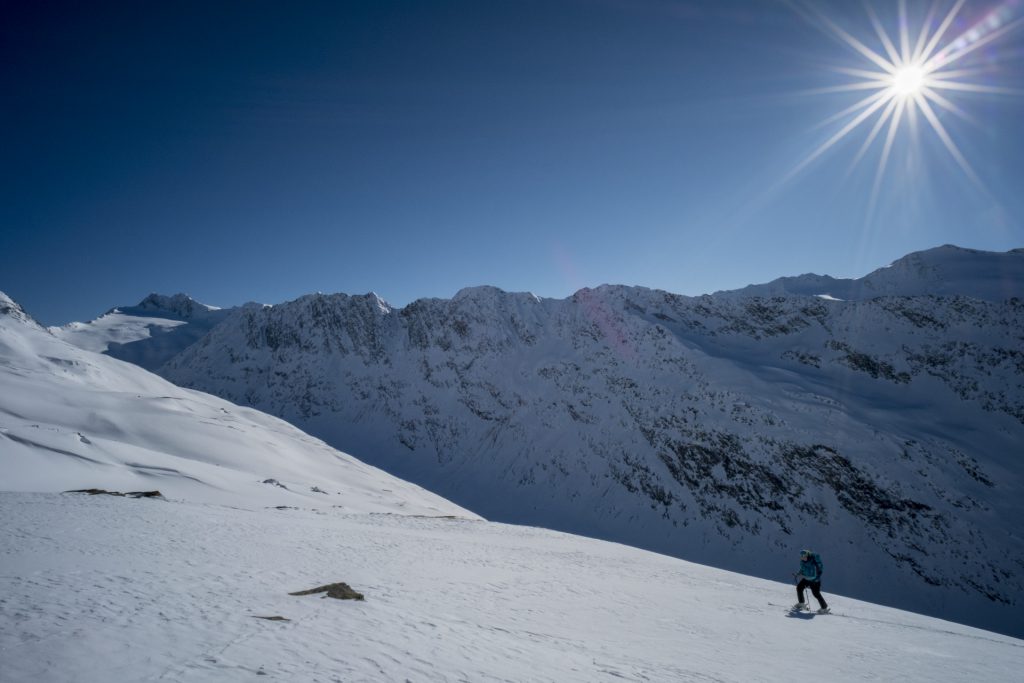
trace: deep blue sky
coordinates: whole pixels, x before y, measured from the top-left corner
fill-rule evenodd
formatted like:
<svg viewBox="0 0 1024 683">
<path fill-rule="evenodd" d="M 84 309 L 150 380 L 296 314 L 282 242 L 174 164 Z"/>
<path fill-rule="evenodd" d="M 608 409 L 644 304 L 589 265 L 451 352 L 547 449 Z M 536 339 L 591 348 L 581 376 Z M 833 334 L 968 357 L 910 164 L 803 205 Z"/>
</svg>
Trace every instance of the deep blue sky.
<svg viewBox="0 0 1024 683">
<path fill-rule="evenodd" d="M 376 292 L 397 306 L 424 296 L 449 297 L 462 287 L 482 284 L 558 297 L 601 283 L 637 284 L 693 295 L 808 271 L 856 277 L 911 251 L 947 243 L 1000 251 L 1024 245 L 1024 97 L 978 94 L 955 100 L 975 121 L 937 112 L 983 183 L 971 183 L 926 124 L 913 154 L 907 135 L 897 135 L 876 208 L 868 208 L 882 137 L 851 174 L 846 172 L 868 130 L 867 124 L 785 183 L 779 181 L 839 127 L 815 126 L 865 93 L 807 94 L 806 90 L 850 81 L 827 67 L 868 65 L 857 54 L 777 0 L 525 0 L 380 2 L 259 2 L 5 3 L 0 28 L 0 287 L 47 325 L 93 317 L 111 306 L 135 303 L 149 292 L 187 292 L 206 303 L 279 302 L 313 291 Z M 1024 88 L 1024 32 L 1018 29 L 967 59 L 984 70 L 972 82 Z M 875 49 L 882 50 L 859 3 L 837 2 L 814 5 Z M 1024 16 L 1023 3 L 967 1 L 950 38 L 998 7 L 1006 21 Z M 895 27 L 895 2 L 874 3 L 885 25 Z M 924 3 L 909 0 L 911 18 L 923 16 Z"/>
</svg>

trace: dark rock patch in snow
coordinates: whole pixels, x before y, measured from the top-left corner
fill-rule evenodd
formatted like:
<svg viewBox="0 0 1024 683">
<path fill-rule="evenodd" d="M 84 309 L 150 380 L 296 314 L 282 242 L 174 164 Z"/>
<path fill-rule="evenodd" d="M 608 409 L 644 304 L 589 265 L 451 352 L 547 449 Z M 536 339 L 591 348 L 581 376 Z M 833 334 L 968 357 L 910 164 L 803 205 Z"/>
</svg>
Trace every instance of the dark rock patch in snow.
<svg viewBox="0 0 1024 683">
<path fill-rule="evenodd" d="M 109 491 L 95 488 L 88 488 L 90 489 L 68 490 L 63 493 L 85 493 L 91 495 L 108 495 L 121 497 L 138 498 L 164 498 L 159 490 L 126 492 Z"/>
<path fill-rule="evenodd" d="M 365 599 L 363 594 L 356 592 L 346 583 L 340 582 L 321 586 L 308 590 L 289 593 L 289 595 L 296 596 L 308 595 L 325 592 L 327 597 L 345 600 L 349 599 L 362 601 Z"/>
</svg>

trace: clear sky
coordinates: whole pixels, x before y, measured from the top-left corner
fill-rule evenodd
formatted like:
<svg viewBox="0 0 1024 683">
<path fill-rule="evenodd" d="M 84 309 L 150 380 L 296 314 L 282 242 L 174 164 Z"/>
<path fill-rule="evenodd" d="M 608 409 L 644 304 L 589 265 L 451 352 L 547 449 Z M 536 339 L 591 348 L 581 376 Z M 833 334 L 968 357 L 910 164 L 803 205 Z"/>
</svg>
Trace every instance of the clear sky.
<svg viewBox="0 0 1024 683">
<path fill-rule="evenodd" d="M 872 89 L 833 90 L 868 78 L 842 69 L 881 70 L 842 33 L 884 58 L 887 47 L 861 3 L 766 0 L 507 0 L 336 2 L 247 2 L 5 3 L 0 29 L 0 287 L 47 325 L 91 318 L 113 306 L 135 303 L 150 292 L 184 292 L 214 305 L 284 301 L 309 292 L 377 293 L 396 306 L 482 284 L 554 297 L 604 283 L 650 286 L 684 294 L 704 293 L 807 272 L 858 277 L 909 252 L 948 243 L 999 252 L 1024 245 L 1024 2 L 965 1 L 934 48 L 974 46 L 946 70 L 973 89 L 940 88 L 948 107 L 932 101 L 931 111 L 959 158 L 919 108 L 908 106 L 885 151 L 893 113 L 858 160 L 877 118 L 870 118 L 816 156 L 812 156 L 858 115 Z M 898 2 L 877 0 L 870 5 L 900 53 Z M 931 3 L 906 0 L 911 52 Z M 928 30 L 933 33 L 957 3 L 938 0 Z"/>
</svg>

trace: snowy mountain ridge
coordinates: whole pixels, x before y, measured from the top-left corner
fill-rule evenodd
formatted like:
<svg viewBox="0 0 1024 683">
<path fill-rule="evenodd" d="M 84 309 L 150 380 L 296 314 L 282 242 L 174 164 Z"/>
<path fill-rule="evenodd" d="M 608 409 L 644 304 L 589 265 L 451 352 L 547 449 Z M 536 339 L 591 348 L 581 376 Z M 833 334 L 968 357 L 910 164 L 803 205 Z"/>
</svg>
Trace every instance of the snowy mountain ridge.
<svg viewBox="0 0 1024 683">
<path fill-rule="evenodd" d="M 182 293 L 169 296 L 152 293 L 136 305 L 115 307 L 96 319 L 85 323 L 73 322 L 63 326 L 49 328 L 54 335 L 81 348 L 102 353 L 137 364 L 149 370 L 155 370 L 203 336 L 238 308 L 222 309 L 198 302 Z M 245 304 L 250 307 L 258 304 Z"/>
<path fill-rule="evenodd" d="M 791 678 L 796 661 L 802 676 L 839 681 L 1011 680 L 1024 663 L 1024 643 L 1017 639 L 850 599 L 828 589 L 832 615 L 786 612 L 794 598 L 792 584 L 758 579 L 618 545 L 541 529 L 484 522 L 465 510 L 329 448 L 277 419 L 172 384 L 129 364 L 69 345 L 31 319 L 17 304 L 0 292 L 0 548 L 0 648 L 4 680 L 134 681 L 139 680 L 331 680 L 770 681 Z M 347 581 L 366 596 L 365 603 L 324 599 L 295 592 L 333 581 Z M 163 491 L 165 500 L 53 493 L 87 487 Z M 531 297 L 505 297 L 494 289 L 465 295 L 483 311 L 496 304 L 513 313 Z M 373 296 L 350 300 L 363 316 L 390 316 Z M 514 323 L 501 336 L 508 345 L 518 333 Z M 841 568 L 828 560 L 829 576 Z M 795 556 L 783 558 L 791 571 Z"/>
<path fill-rule="evenodd" d="M 1019 291 L 1024 250 L 998 254 L 944 247 L 908 257 L 872 275 L 875 288 L 896 295 L 815 297 L 721 295 L 685 297 L 639 287 L 601 286 L 559 301 L 485 287 L 465 288 L 450 300 L 425 299 L 395 310 L 376 296 L 310 295 L 277 306 L 237 310 L 159 370 L 166 378 L 282 417 L 333 445 L 493 519 L 530 524 L 614 540 L 757 576 L 779 577 L 797 548 L 810 545 L 829 558 L 829 590 L 1019 635 L 1023 632 L 1017 615 L 1024 591 L 1022 476 L 1019 444 L 1024 441 L 1024 309 L 1019 298 L 995 296 Z M 929 286 L 956 293 L 962 288 L 954 275 L 965 277 L 964 294 L 920 295 Z"/>
<path fill-rule="evenodd" d="M 25 324 L 40 327 L 36 321 L 31 316 L 26 313 L 22 307 L 5 293 L 0 290 L 0 317 L 5 318 Z"/>
<path fill-rule="evenodd" d="M 477 516 L 436 496 L 340 453 L 280 420 L 211 396 L 176 386 L 136 366 L 70 345 L 39 325 L 5 294 L 0 293 L 0 448 L 0 467 L 5 491 L 57 491 L 92 488 L 121 491 L 159 490 L 168 497 L 247 508 L 286 505 L 407 514 Z"/>
<path fill-rule="evenodd" d="M 825 295 L 844 300 L 861 300 L 884 296 L 964 296 L 995 302 L 1024 297 L 1024 249 L 1016 249 L 1003 253 L 979 251 L 948 245 L 909 254 L 887 266 L 878 269 L 861 278 L 850 279 L 812 274 L 779 278 L 768 283 L 749 286 L 735 290 L 716 292 L 714 296 L 804 296 Z"/>
<path fill-rule="evenodd" d="M 199 317 L 221 309 L 217 307 L 201 303 L 184 293 L 180 293 L 168 296 L 155 293 L 151 293 L 134 308 L 161 313 L 169 313 L 184 319 Z"/>
</svg>

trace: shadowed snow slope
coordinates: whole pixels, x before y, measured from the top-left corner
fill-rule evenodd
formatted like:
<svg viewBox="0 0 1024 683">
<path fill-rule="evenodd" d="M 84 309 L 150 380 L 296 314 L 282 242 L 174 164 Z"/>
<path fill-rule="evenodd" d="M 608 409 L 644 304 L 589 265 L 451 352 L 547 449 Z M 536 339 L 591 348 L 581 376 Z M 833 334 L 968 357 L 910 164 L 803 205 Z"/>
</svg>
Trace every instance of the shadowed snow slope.
<svg viewBox="0 0 1024 683">
<path fill-rule="evenodd" d="M 137 366 L 71 346 L 37 324 L 4 294 L 0 293 L 0 486 L 9 491 L 55 491 L 90 488 L 125 491 L 158 489 L 168 497 L 252 507 L 271 505 L 340 506 L 346 510 L 442 515 L 473 515 L 443 499 L 338 452 L 277 418 L 195 391 L 179 388 Z"/>
<path fill-rule="evenodd" d="M 117 683 L 121 681 L 555 681 L 559 683 L 617 681 L 699 682 L 814 681 L 1016 681 L 1024 664 L 1024 641 L 829 594 L 835 614 L 786 616 L 794 599 L 792 586 L 743 576 L 623 546 L 539 529 L 475 521 L 384 515 L 351 515 L 338 510 L 243 510 L 189 503 L 72 495 L 0 493 L 0 679 L 7 681 L 63 681 Z M 342 580 L 367 597 L 364 603 L 287 595 L 291 592 Z M 265 621 L 256 616 L 281 616 L 289 621 Z"/>
</svg>

